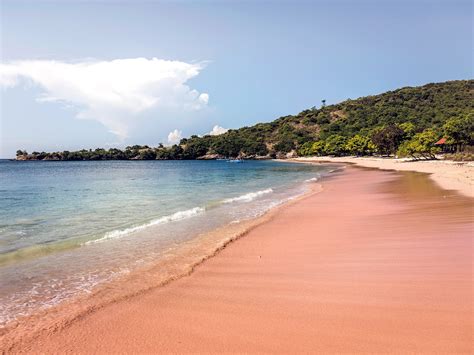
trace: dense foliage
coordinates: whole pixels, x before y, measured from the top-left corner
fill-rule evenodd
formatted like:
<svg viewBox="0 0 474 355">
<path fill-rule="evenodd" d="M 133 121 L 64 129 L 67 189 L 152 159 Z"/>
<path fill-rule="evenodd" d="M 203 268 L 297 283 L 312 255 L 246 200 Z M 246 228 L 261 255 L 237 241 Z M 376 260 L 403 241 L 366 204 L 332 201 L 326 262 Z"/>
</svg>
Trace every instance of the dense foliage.
<svg viewBox="0 0 474 355">
<path fill-rule="evenodd" d="M 272 122 L 257 124 L 251 127 L 245 127 L 216 136 L 193 136 L 181 140 L 179 144 L 170 147 L 131 146 L 124 150 L 114 149 L 105 150 L 101 149 L 47 153 L 18 151 L 16 159 L 67 160 L 152 159 L 211 159 L 227 157 L 256 158 L 268 158 L 301 155 L 364 155 L 373 154 L 430 157 L 439 150 L 434 144 L 441 137 L 447 138 L 443 150 L 457 153 L 474 144 L 474 79 L 431 84 L 420 87 L 407 87 L 377 95 L 346 101 L 333 105 L 323 105 L 320 109 L 312 108 L 295 115 L 282 117 Z"/>
</svg>

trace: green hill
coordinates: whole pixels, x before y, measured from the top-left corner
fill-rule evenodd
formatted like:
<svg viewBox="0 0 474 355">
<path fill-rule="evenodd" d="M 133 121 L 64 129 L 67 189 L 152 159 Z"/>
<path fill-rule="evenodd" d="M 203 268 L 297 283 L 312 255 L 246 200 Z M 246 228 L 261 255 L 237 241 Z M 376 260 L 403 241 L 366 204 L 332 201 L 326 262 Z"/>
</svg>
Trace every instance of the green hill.
<svg viewBox="0 0 474 355">
<path fill-rule="evenodd" d="M 281 117 L 271 122 L 233 130 L 218 136 L 192 136 L 171 147 L 132 146 L 123 150 L 115 149 L 107 150 L 101 149 L 72 152 L 40 153 L 27 154 L 23 151 L 18 151 L 17 159 L 91 160 L 112 159 L 187 159 L 229 157 L 257 158 L 264 157 L 283 157 L 289 153 L 293 155 L 324 154 L 342 155 L 347 154 L 387 154 L 394 153 L 398 150 L 408 155 L 424 150 L 416 144 L 424 144 L 425 148 L 441 137 L 447 138 L 448 150 L 461 149 L 473 143 L 474 95 L 474 80 L 460 80 L 441 83 L 433 83 L 418 87 L 407 87 L 377 95 L 364 97 L 335 104 L 306 110 L 296 115 Z"/>
</svg>

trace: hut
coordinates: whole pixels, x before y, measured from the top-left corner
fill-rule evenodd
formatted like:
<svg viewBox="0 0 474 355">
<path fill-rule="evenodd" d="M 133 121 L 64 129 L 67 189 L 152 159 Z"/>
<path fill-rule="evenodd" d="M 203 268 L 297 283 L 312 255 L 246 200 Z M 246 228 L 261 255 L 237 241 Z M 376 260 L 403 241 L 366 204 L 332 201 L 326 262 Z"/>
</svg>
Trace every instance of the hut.
<svg viewBox="0 0 474 355">
<path fill-rule="evenodd" d="M 448 144 L 446 143 L 447 139 L 444 137 L 440 139 L 435 143 L 434 144 L 435 146 L 441 148 L 442 152 L 445 153 L 452 152 L 454 148 L 452 144 Z"/>
</svg>

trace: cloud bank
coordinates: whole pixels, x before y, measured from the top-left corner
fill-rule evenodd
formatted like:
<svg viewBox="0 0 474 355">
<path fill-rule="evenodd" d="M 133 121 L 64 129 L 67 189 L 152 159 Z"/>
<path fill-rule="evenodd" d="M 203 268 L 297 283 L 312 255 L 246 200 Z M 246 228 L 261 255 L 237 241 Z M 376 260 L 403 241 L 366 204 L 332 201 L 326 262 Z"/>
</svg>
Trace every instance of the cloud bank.
<svg viewBox="0 0 474 355">
<path fill-rule="evenodd" d="M 165 116 L 178 112 L 190 112 L 205 109 L 209 103 L 209 94 L 200 93 L 186 85 L 188 80 L 198 75 L 205 65 L 201 63 L 189 63 L 159 59 L 133 58 L 129 59 L 117 59 L 109 61 L 98 61 L 90 60 L 73 63 L 49 60 L 29 60 L 0 63 L 0 85 L 7 88 L 32 83 L 42 88 L 43 94 L 36 101 L 43 102 L 57 102 L 76 107 L 78 111 L 77 118 L 97 120 L 120 138 L 127 137 L 129 128 L 141 113 L 152 109 L 163 115 L 162 119 L 168 119 Z"/>
</svg>

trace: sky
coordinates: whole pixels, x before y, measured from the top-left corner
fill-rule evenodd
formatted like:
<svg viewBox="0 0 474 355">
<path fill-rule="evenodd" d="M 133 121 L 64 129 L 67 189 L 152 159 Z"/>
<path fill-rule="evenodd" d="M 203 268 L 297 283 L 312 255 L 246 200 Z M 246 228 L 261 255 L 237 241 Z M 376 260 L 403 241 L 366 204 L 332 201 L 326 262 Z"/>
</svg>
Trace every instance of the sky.
<svg viewBox="0 0 474 355">
<path fill-rule="evenodd" d="M 471 0 L 428 0 L 238 1 L 76 1 L 70 0 L 44 1 L 0 0 L 0 158 L 13 158 L 17 149 L 48 151 L 119 147 L 136 144 L 172 144 L 192 134 L 220 134 L 229 129 L 265 122 L 315 106 L 320 106 L 323 99 L 329 104 L 404 87 L 473 77 L 473 8 Z"/>
</svg>

